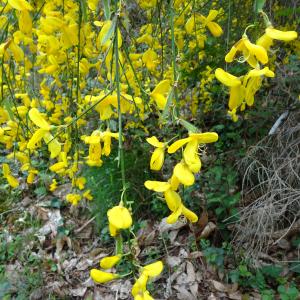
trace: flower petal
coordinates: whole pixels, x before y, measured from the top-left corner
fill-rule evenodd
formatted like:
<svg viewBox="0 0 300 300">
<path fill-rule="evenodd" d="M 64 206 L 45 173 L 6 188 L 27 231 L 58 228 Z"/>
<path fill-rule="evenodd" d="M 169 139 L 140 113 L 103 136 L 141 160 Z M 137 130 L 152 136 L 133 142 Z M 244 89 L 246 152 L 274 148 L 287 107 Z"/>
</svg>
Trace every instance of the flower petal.
<svg viewBox="0 0 300 300">
<path fill-rule="evenodd" d="M 163 269 L 163 265 L 162 261 L 158 261 L 151 264 L 149 264 L 143 267 L 143 271 L 142 272 L 146 274 L 146 275 L 150 277 L 154 277 L 159 276 Z"/>
<path fill-rule="evenodd" d="M 90 272 L 90 275 L 93 280 L 97 283 L 105 283 L 115 279 L 119 277 L 119 275 L 101 271 L 101 270 L 96 269 L 92 269 Z"/>
<path fill-rule="evenodd" d="M 277 30 L 271 27 L 267 27 L 269 28 L 266 28 L 266 35 L 271 38 L 276 40 L 287 41 L 291 41 L 297 38 L 298 35 L 296 31 L 283 31 Z"/>
<path fill-rule="evenodd" d="M 153 136 L 151 137 L 146 139 L 147 142 L 151 145 L 155 147 L 160 148 L 164 147 L 165 144 L 161 142 L 158 142 L 160 141 L 156 138 L 158 137 Z"/>
<path fill-rule="evenodd" d="M 50 131 L 51 127 L 41 114 L 36 108 L 31 108 L 29 112 L 29 116 L 32 122 L 37 126 L 45 130 L 46 130 Z"/>
<path fill-rule="evenodd" d="M 173 144 L 168 147 L 168 153 L 171 154 L 175 152 L 180 148 L 191 140 L 189 136 L 188 138 L 181 139 L 173 143 Z"/>
<path fill-rule="evenodd" d="M 121 257 L 121 255 L 114 255 L 116 256 L 103 257 L 105 258 L 101 259 L 100 263 L 100 267 L 104 269 L 109 269 L 113 267 L 120 261 Z"/>
<path fill-rule="evenodd" d="M 235 87 L 241 85 L 241 82 L 239 78 L 235 76 L 230 74 L 231 73 L 226 72 L 222 69 L 221 68 L 217 68 L 215 72 L 215 75 L 218 80 L 223 84 L 229 87 Z"/>
<path fill-rule="evenodd" d="M 178 179 L 181 183 L 187 186 L 193 185 L 195 181 L 195 178 L 191 171 L 189 169 L 187 165 L 181 162 L 177 164 L 174 169 L 174 174 Z"/>
<path fill-rule="evenodd" d="M 150 169 L 153 170 L 158 171 L 162 168 L 164 161 L 164 148 L 156 148 L 153 153 L 151 157 L 150 164 Z"/>
<path fill-rule="evenodd" d="M 156 181 L 149 181 L 149 180 L 144 183 L 144 184 L 147 189 L 152 190 L 156 192 L 163 192 L 167 191 L 171 187 L 170 183 L 166 182 Z"/>
</svg>

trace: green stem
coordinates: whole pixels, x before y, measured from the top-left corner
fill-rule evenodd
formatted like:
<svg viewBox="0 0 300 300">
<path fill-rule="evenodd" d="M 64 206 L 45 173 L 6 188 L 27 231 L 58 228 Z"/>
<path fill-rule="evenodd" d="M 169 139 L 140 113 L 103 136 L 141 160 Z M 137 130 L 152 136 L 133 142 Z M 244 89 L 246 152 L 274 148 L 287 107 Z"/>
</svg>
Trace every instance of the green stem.
<svg viewBox="0 0 300 300">
<path fill-rule="evenodd" d="M 122 236 L 119 232 L 118 234 L 115 238 L 116 243 L 115 245 L 116 247 L 115 252 L 116 250 L 116 255 L 120 254 L 121 256 L 123 253 L 123 241 Z"/>
<path fill-rule="evenodd" d="M 173 90 L 176 103 L 176 111 L 177 117 L 179 114 L 179 103 L 177 87 L 178 82 L 176 81 L 178 80 L 177 73 L 177 68 L 176 59 L 177 55 L 176 52 L 175 35 L 174 28 L 174 13 L 173 0 L 171 0 L 170 3 L 170 17 L 171 37 L 171 45 L 172 57 L 173 77 Z"/>
<path fill-rule="evenodd" d="M 126 189 L 125 168 L 124 157 L 123 145 L 122 134 L 123 134 L 122 129 L 122 122 L 121 101 L 120 79 L 119 53 L 118 34 L 119 15 L 120 13 L 116 2 L 116 19 L 115 34 L 114 38 L 115 42 L 115 66 L 116 72 L 115 76 L 116 86 L 117 97 L 118 109 L 117 107 L 118 113 L 118 130 L 119 134 L 118 143 L 118 160 L 121 170 L 122 183 L 123 191 Z M 124 194 L 124 200 L 126 204 L 126 197 Z"/>
</svg>

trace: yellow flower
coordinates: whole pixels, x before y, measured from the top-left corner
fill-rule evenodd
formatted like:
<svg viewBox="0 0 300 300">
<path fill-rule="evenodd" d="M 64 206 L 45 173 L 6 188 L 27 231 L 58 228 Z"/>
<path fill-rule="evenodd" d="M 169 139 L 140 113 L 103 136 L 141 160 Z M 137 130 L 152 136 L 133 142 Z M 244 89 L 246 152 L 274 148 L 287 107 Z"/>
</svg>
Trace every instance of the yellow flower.
<svg viewBox="0 0 300 300">
<path fill-rule="evenodd" d="M 194 182 L 194 177 L 192 173 L 196 173 L 200 171 L 201 165 L 201 161 L 198 154 L 198 148 L 200 144 L 212 143 L 218 141 L 218 134 L 214 132 L 207 132 L 205 133 L 190 133 L 188 138 L 181 139 L 173 143 L 168 149 L 168 153 L 172 154 L 182 147 L 187 144 L 184 151 L 183 155 L 184 161 L 177 164 L 174 169 L 174 174 L 179 181 L 185 185 L 192 185 Z"/>
<path fill-rule="evenodd" d="M 27 181 L 28 184 L 32 184 L 34 182 L 35 176 L 37 173 L 38 175 L 38 170 L 30 168 L 28 172 Z"/>
<path fill-rule="evenodd" d="M 75 185 L 81 190 L 83 190 L 86 183 L 86 178 L 84 177 L 80 177 L 75 180 Z"/>
<path fill-rule="evenodd" d="M 153 170 L 158 171 L 162 168 L 164 161 L 164 155 L 165 147 L 165 143 L 159 142 L 159 140 L 154 136 L 150 137 L 152 138 L 147 138 L 146 141 L 153 146 L 156 147 L 151 157 L 150 164 L 150 169 Z"/>
<path fill-rule="evenodd" d="M 120 261 L 121 257 L 121 255 L 116 255 L 114 256 L 106 257 L 102 259 L 101 258 L 100 264 L 101 268 L 105 269 L 109 269 L 113 267 Z"/>
<path fill-rule="evenodd" d="M 210 14 L 206 17 L 202 16 L 201 14 L 200 19 L 200 20 L 203 24 L 203 25 L 208 27 L 213 36 L 218 37 L 223 34 L 223 31 L 221 27 L 215 22 L 212 21 L 217 17 L 218 13 L 218 11 L 216 10 L 210 10 L 209 13 Z"/>
<path fill-rule="evenodd" d="M 27 147 L 28 149 L 33 150 L 36 148 L 36 144 L 42 139 L 48 144 L 48 149 L 51 153 L 50 158 L 54 158 L 58 156 L 60 154 L 61 150 L 61 146 L 57 139 L 52 136 L 50 132 L 51 128 L 51 127 L 41 114 L 36 108 L 32 108 L 29 112 L 29 117 L 34 124 L 40 128 L 36 131 L 28 142 Z"/>
<path fill-rule="evenodd" d="M 142 60 L 148 70 L 153 72 L 154 71 L 158 63 L 158 57 L 155 51 L 151 49 L 146 50 L 142 56 Z"/>
<path fill-rule="evenodd" d="M 217 68 L 215 72 L 216 78 L 222 83 L 230 88 L 230 96 L 228 105 L 230 110 L 236 109 L 236 108 L 240 106 L 243 100 L 243 92 L 242 81 L 237 77 L 227 72 L 220 68 Z"/>
<path fill-rule="evenodd" d="M 52 179 L 52 183 L 50 184 L 49 189 L 51 192 L 55 191 L 57 188 L 57 183 L 56 179 Z"/>
<path fill-rule="evenodd" d="M 27 1 L 23 0 L 8 0 L 8 4 L 15 9 L 19 10 L 20 11 L 29 10 L 29 11 L 33 9 L 32 7 Z"/>
<path fill-rule="evenodd" d="M 128 209 L 124 207 L 119 205 L 112 208 L 113 209 L 108 210 L 107 214 L 109 222 L 109 228 L 111 236 L 115 236 L 117 235 L 119 230 L 122 229 L 128 229 L 132 224 L 132 218 L 130 213 Z"/>
<path fill-rule="evenodd" d="M 167 223 L 171 224 L 175 223 L 182 214 L 191 222 L 196 222 L 198 219 L 197 215 L 185 207 L 182 202 L 180 195 L 175 191 L 178 187 L 178 182 L 177 184 L 178 178 L 173 175 L 169 182 L 151 181 L 146 181 L 144 184 L 147 189 L 152 190 L 158 192 L 163 192 L 168 208 L 173 212 L 167 219 Z M 175 180 L 175 184 L 173 183 Z"/>
<path fill-rule="evenodd" d="M 83 197 L 88 200 L 93 200 L 93 196 L 90 194 L 90 190 L 87 190 L 83 193 Z"/>
<path fill-rule="evenodd" d="M 3 177 L 6 178 L 6 179 L 11 187 L 14 188 L 18 187 L 19 186 L 19 182 L 18 181 L 15 177 L 11 175 L 11 171 L 9 165 L 5 163 L 4 162 L 2 166 L 3 170 Z"/>
<path fill-rule="evenodd" d="M 258 61 L 262 64 L 266 64 L 268 61 L 268 56 L 267 52 L 265 48 L 259 45 L 254 44 L 249 41 L 248 37 L 244 34 L 242 38 L 234 45 L 225 57 L 225 61 L 229 63 L 232 62 L 238 52 L 242 52 L 243 55 L 243 59 L 247 61 L 249 65 L 255 68 L 258 66 Z"/>
<path fill-rule="evenodd" d="M 117 278 L 119 278 L 119 275 L 117 274 L 110 273 L 101 271 L 101 270 L 96 269 L 92 269 L 90 272 L 90 275 L 93 280 L 97 283 L 104 283 L 108 282 Z"/>
<path fill-rule="evenodd" d="M 297 38 L 298 35 L 296 31 L 281 31 L 276 29 L 271 26 L 269 27 L 267 27 L 265 33 L 269 38 L 277 40 L 286 41 L 291 41 Z"/>
<path fill-rule="evenodd" d="M 163 268 L 163 264 L 161 261 L 157 261 L 157 262 L 147 265 L 142 268 L 140 277 L 137 279 L 132 288 L 132 294 L 135 300 L 149 300 L 153 299 L 150 295 L 146 288 L 147 282 L 149 278 L 152 278 L 158 276 L 162 272 Z"/>
<path fill-rule="evenodd" d="M 159 109 L 162 110 L 164 109 L 167 102 L 167 96 L 169 92 L 171 87 L 170 82 L 170 80 L 164 80 L 160 81 L 151 93 L 150 96 L 156 103 Z"/>
<path fill-rule="evenodd" d="M 78 194 L 67 194 L 66 196 L 66 200 L 71 203 L 71 204 L 75 206 L 79 204 L 77 203 L 81 200 L 81 196 Z"/>
</svg>

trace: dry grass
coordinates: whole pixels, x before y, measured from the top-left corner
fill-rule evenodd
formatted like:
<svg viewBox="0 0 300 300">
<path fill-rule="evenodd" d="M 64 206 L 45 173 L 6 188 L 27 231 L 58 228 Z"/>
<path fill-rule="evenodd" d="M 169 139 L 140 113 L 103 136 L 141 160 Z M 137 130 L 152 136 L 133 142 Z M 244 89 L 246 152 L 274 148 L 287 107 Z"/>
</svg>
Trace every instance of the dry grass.
<svg viewBox="0 0 300 300">
<path fill-rule="evenodd" d="M 300 112 L 295 113 L 291 113 L 288 118 L 275 135 L 269 136 L 260 141 L 256 146 L 250 148 L 246 156 L 242 161 L 240 165 L 240 169 L 244 175 L 243 182 L 243 207 L 240 212 L 240 220 L 236 227 L 236 234 L 234 240 L 236 245 L 244 248 L 248 256 L 255 256 L 261 252 L 266 253 L 271 245 L 275 244 L 282 238 L 300 228 L 300 121 Z"/>
</svg>

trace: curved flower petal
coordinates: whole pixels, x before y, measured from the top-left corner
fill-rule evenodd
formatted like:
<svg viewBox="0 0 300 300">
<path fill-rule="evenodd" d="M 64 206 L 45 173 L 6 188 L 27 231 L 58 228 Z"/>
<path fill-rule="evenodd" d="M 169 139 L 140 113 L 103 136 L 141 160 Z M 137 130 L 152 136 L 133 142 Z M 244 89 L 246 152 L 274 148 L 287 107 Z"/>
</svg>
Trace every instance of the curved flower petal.
<svg viewBox="0 0 300 300">
<path fill-rule="evenodd" d="M 164 147 L 165 144 L 163 142 L 159 142 L 159 140 L 154 136 L 151 137 L 146 139 L 147 142 L 151 145 L 155 147 L 160 148 Z"/>
<path fill-rule="evenodd" d="M 170 154 L 174 153 L 180 148 L 191 140 L 189 136 L 188 138 L 181 139 L 175 142 L 171 145 L 168 148 L 168 153 Z"/>
<path fill-rule="evenodd" d="M 102 259 L 101 259 L 100 263 L 100 267 L 104 269 L 109 269 L 113 267 L 120 261 L 121 257 L 121 255 L 114 255 L 116 256 L 105 257 Z"/>
<path fill-rule="evenodd" d="M 164 193 L 164 196 L 168 207 L 170 210 L 174 212 L 175 211 L 183 204 L 180 203 L 182 203 L 180 195 L 176 192 L 170 189 Z"/>
<path fill-rule="evenodd" d="M 209 22 L 207 25 L 208 28 L 214 37 L 218 37 L 222 35 L 223 33 L 223 31 L 220 25 L 215 22 Z"/>
<path fill-rule="evenodd" d="M 269 28 L 266 28 L 266 35 L 271 38 L 276 40 L 287 41 L 291 41 L 297 38 L 298 35 L 296 31 L 282 31 L 275 29 L 271 27 L 267 27 Z"/>
<path fill-rule="evenodd" d="M 181 162 L 177 164 L 174 169 L 174 174 L 178 179 L 181 183 L 187 186 L 193 185 L 195 181 L 195 178 L 191 171 L 189 169 L 187 165 Z"/>
<path fill-rule="evenodd" d="M 153 170 L 158 171 L 162 168 L 164 161 L 164 148 L 156 148 L 153 153 L 151 157 L 150 164 L 150 169 Z"/>
<path fill-rule="evenodd" d="M 250 53 L 251 54 L 255 55 L 255 56 L 262 64 L 266 64 L 267 63 L 269 59 L 268 60 L 268 55 L 266 49 L 261 46 L 257 45 L 256 45 L 252 43 L 247 39 L 245 39 L 244 42 L 245 46 L 246 46 Z"/>
<path fill-rule="evenodd" d="M 184 205 L 182 209 L 182 213 L 190 222 L 194 223 L 198 221 L 198 217 L 195 213 L 188 209 L 187 209 Z"/>
<path fill-rule="evenodd" d="M 167 217 L 166 221 L 168 224 L 172 224 L 176 223 L 178 219 L 182 213 L 182 207 L 184 206 L 180 205 L 177 210 L 175 210 L 172 214 Z"/>
<path fill-rule="evenodd" d="M 241 82 L 239 78 L 227 72 L 220 68 L 217 68 L 215 72 L 215 75 L 218 80 L 223 84 L 229 87 L 235 87 L 241 85 Z"/>
<path fill-rule="evenodd" d="M 51 127 L 41 114 L 36 108 L 31 108 L 29 112 L 29 116 L 32 122 L 37 126 L 45 130 L 50 131 Z"/>
<path fill-rule="evenodd" d="M 189 135 L 192 139 L 196 139 L 199 144 L 203 144 L 216 142 L 218 139 L 218 134 L 214 132 L 206 132 L 204 133 L 190 133 Z"/>
<path fill-rule="evenodd" d="M 107 214 L 110 225 L 111 224 L 118 229 L 125 229 L 129 228 L 132 224 L 132 218 L 128 209 L 122 206 L 116 206 L 109 210 L 108 210 Z"/>
<path fill-rule="evenodd" d="M 90 272 L 90 275 L 93 280 L 97 283 L 105 283 L 115 279 L 119 277 L 119 275 L 101 271 L 101 270 L 96 269 L 92 269 Z"/>
<path fill-rule="evenodd" d="M 162 261 L 158 261 L 151 264 L 149 264 L 143 267 L 143 273 L 150 277 L 154 277 L 159 276 L 163 269 L 163 265 Z"/>
<path fill-rule="evenodd" d="M 163 192 L 167 191 L 171 187 L 170 183 L 166 182 L 156 181 L 149 181 L 149 180 L 144 183 L 144 184 L 147 189 L 152 190 L 156 192 Z"/>
</svg>

